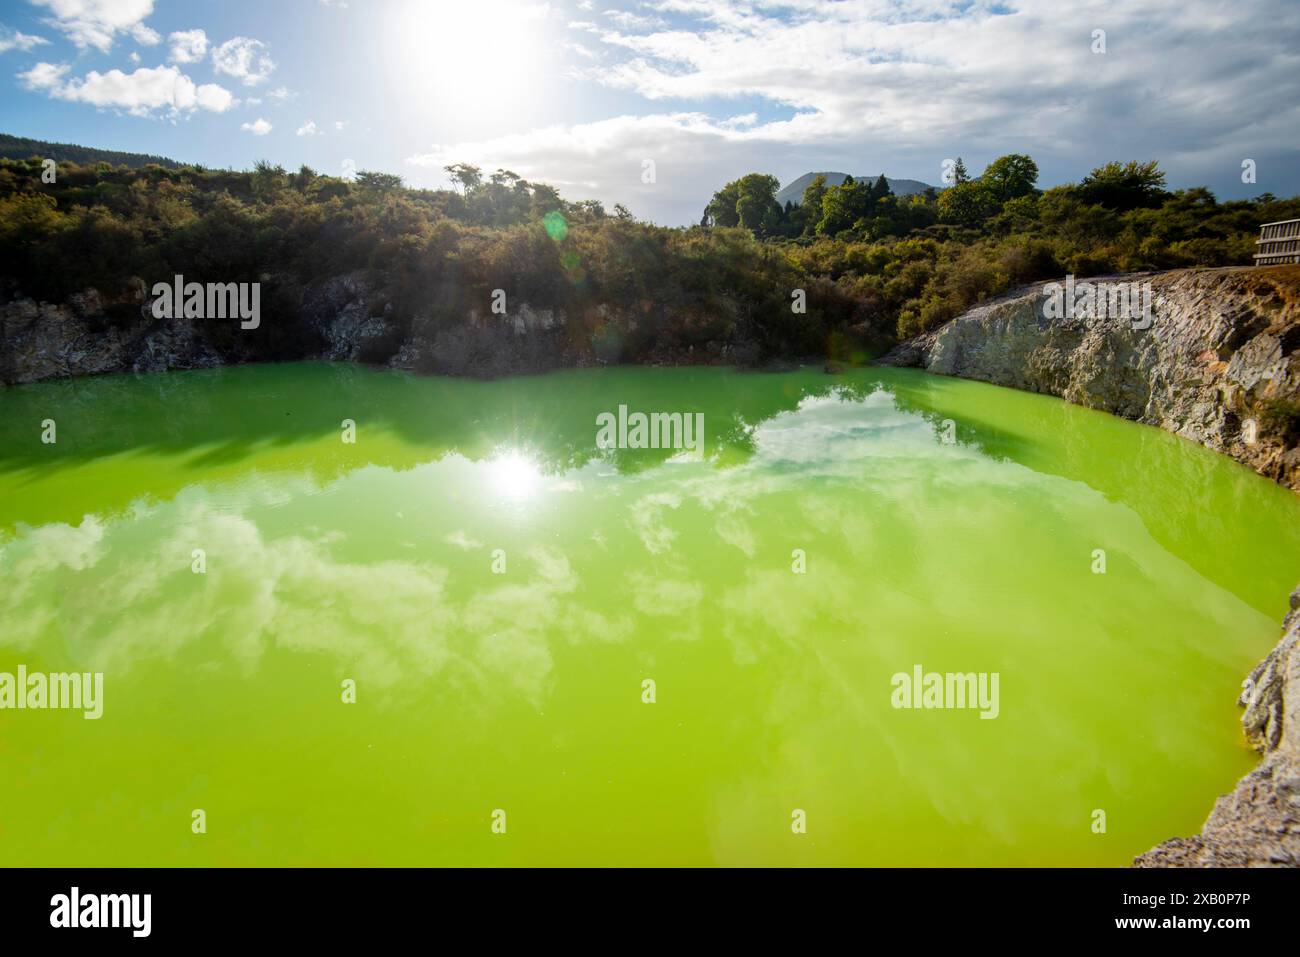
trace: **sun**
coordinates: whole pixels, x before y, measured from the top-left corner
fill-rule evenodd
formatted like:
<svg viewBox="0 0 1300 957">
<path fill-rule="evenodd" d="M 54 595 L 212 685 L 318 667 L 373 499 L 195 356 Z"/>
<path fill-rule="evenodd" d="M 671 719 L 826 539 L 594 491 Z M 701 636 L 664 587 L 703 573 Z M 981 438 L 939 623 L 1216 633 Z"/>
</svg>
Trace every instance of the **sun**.
<svg viewBox="0 0 1300 957">
<path fill-rule="evenodd" d="M 430 120 L 477 127 L 504 120 L 524 121 L 551 83 L 554 49 L 554 10 L 549 4 L 524 0 L 469 0 L 452 3 L 406 0 L 385 16 L 392 18 L 386 25 L 387 46 L 407 94 L 429 107 Z"/>
</svg>

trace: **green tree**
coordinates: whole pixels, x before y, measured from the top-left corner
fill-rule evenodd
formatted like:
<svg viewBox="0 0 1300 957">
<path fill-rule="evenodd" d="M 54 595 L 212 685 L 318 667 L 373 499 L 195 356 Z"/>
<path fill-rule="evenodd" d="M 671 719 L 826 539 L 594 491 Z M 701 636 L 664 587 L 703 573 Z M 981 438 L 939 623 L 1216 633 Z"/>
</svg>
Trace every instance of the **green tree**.
<svg viewBox="0 0 1300 957">
<path fill-rule="evenodd" d="M 482 176 L 480 168 L 471 164 L 459 163 L 444 167 L 444 170 L 454 182 L 460 186 L 462 193 L 467 195 L 481 184 Z"/>
<path fill-rule="evenodd" d="M 1092 170 L 1077 187 L 1076 193 L 1083 202 L 1121 211 L 1159 206 L 1165 194 L 1165 174 L 1159 170 L 1157 161 L 1142 163 L 1131 161 L 1125 164 L 1112 162 Z"/>
<path fill-rule="evenodd" d="M 814 232 L 823 215 L 823 201 L 828 188 L 825 174 L 817 174 L 805 189 L 802 196 L 801 208 L 803 212 L 805 235 Z"/>
<path fill-rule="evenodd" d="M 1039 171 L 1035 161 L 1026 154 L 1008 154 L 997 159 L 988 165 L 981 176 L 980 181 L 992 202 L 1000 208 L 1009 200 L 1035 193 Z"/>
<path fill-rule="evenodd" d="M 320 175 L 308 165 L 302 164 L 297 174 L 293 174 L 292 181 L 293 188 L 305 194 Z"/>
<path fill-rule="evenodd" d="M 850 176 L 839 186 L 829 188 L 823 198 L 823 214 L 817 228 L 817 234 L 835 236 L 849 229 L 869 215 L 871 208 L 871 188 L 864 183 L 859 183 Z"/>
<path fill-rule="evenodd" d="M 947 189 L 938 197 L 938 214 L 942 221 L 970 227 L 978 226 L 995 211 L 995 205 L 982 183 L 966 180 Z"/>
<path fill-rule="evenodd" d="M 601 201 L 592 199 L 580 201 L 574 206 L 582 218 L 591 221 L 600 220 L 606 218 L 607 214 Z"/>
<path fill-rule="evenodd" d="M 531 218 L 540 219 L 550 212 L 560 210 L 564 204 L 557 190 L 546 184 L 530 184 L 530 195 L 529 206 Z"/>
<path fill-rule="evenodd" d="M 373 171 L 358 171 L 355 178 L 358 186 L 382 192 L 388 192 L 402 188 L 403 180 L 399 175 Z"/>
<path fill-rule="evenodd" d="M 705 210 L 705 217 L 712 225 L 724 227 L 742 226 L 750 230 L 755 237 L 764 238 L 779 235 L 784 225 L 784 216 L 775 196 L 780 184 L 776 177 L 767 174 L 751 173 L 727 184 L 715 193 Z"/>
<path fill-rule="evenodd" d="M 722 227 L 733 227 L 739 225 L 739 216 L 737 212 L 737 201 L 739 197 L 739 180 L 728 183 L 715 193 L 704 211 L 712 225 Z"/>
<path fill-rule="evenodd" d="M 287 186 L 287 175 L 285 170 L 282 166 L 270 164 L 267 160 L 259 160 L 255 163 L 250 185 L 253 195 L 258 199 L 265 202 L 272 201 L 278 192 Z"/>
<path fill-rule="evenodd" d="M 782 212 L 774 197 L 780 186 L 779 181 L 775 176 L 751 172 L 737 182 L 736 210 L 740 225 L 749 229 L 757 238 L 773 235 L 779 227 Z"/>
</svg>

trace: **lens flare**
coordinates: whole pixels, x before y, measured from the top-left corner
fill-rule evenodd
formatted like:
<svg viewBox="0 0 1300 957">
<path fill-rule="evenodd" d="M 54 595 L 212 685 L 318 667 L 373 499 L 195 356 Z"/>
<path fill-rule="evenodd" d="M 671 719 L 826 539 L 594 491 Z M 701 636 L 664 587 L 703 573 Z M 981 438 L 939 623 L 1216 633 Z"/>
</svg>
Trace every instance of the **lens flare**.
<svg viewBox="0 0 1300 957">
<path fill-rule="evenodd" d="M 536 463 L 525 454 L 517 450 L 505 450 L 494 456 L 488 463 L 490 482 L 492 488 L 498 496 L 514 501 L 526 499 L 532 496 L 540 485 L 541 473 Z"/>
</svg>

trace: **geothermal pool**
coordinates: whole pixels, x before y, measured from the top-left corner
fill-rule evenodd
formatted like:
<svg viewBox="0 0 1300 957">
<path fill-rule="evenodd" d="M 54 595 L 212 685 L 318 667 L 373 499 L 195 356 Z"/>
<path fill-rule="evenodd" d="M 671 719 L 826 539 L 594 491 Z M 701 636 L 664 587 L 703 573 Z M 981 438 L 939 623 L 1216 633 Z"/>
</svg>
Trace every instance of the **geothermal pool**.
<svg viewBox="0 0 1300 957">
<path fill-rule="evenodd" d="M 1300 502 L 1234 462 L 1163 432 L 1038 396 L 906 370 L 750 373 L 718 369 L 583 369 L 493 382 L 418 377 L 350 366 L 294 364 L 51 383 L 0 390 L 0 675 L 67 673 L 102 674 L 101 715 L 42 706 L 0 708 L 0 865 L 827 865 L 1122 865 L 1160 840 L 1198 830 L 1216 797 L 1252 766 L 1233 702 L 1243 676 L 1275 644 L 1287 594 L 1300 576 Z M 703 415 L 702 454 L 597 446 L 597 417 L 620 409 Z"/>
</svg>

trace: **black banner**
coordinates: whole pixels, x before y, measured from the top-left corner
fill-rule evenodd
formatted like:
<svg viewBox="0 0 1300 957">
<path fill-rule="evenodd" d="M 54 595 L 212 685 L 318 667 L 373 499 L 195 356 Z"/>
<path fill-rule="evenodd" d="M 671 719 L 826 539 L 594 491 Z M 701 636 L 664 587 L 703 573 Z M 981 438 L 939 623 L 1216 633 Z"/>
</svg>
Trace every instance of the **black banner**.
<svg viewBox="0 0 1300 957">
<path fill-rule="evenodd" d="M 974 944 L 1132 938 L 1173 942 L 1199 936 L 1229 945 L 1261 935 L 1272 938 L 1295 924 L 1290 908 L 1300 888 L 1300 874 L 1293 870 L 808 870 L 617 870 L 72 870 L 0 871 L 0 920 L 6 942 L 150 945 L 189 942 L 375 943 L 418 934 L 471 934 L 485 943 L 516 940 L 602 939 L 609 943 L 721 935 L 737 940 L 811 939 L 835 931 L 863 940 L 902 933 L 927 946 L 935 941 L 966 940 Z"/>
</svg>

